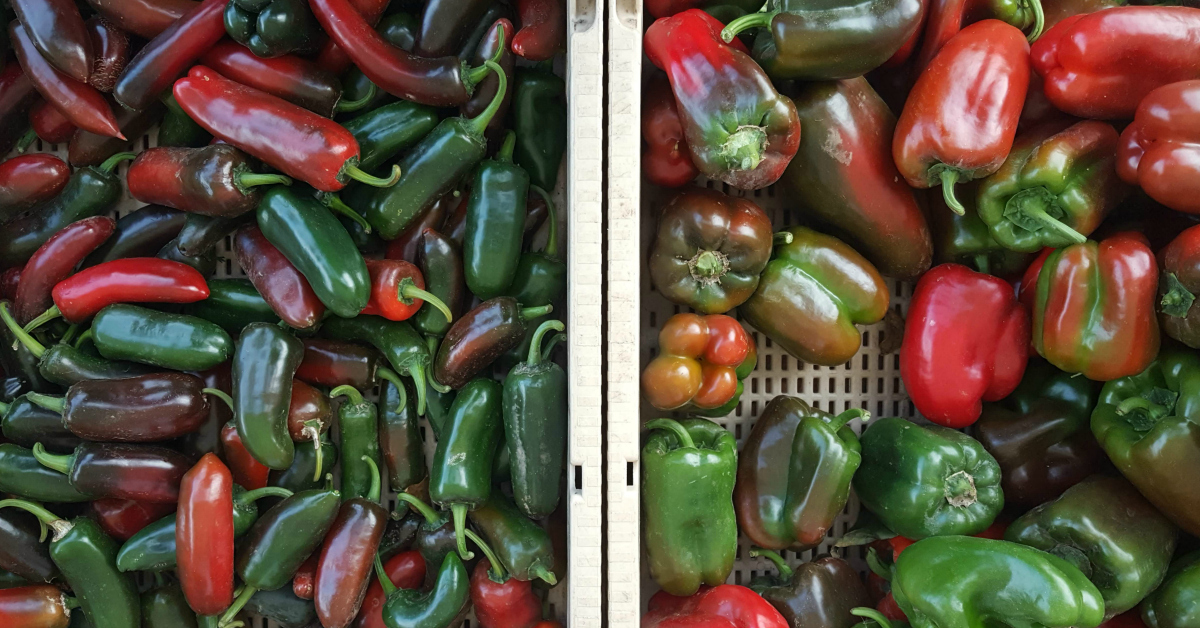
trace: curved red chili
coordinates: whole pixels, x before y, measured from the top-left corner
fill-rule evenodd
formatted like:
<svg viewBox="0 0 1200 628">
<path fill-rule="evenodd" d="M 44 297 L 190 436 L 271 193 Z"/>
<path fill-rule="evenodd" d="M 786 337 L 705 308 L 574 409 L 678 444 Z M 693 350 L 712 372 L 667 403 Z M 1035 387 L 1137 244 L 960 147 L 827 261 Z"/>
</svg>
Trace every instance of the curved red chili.
<svg viewBox="0 0 1200 628">
<path fill-rule="evenodd" d="M 367 305 L 360 313 L 368 315 L 377 315 L 395 321 L 402 321 L 412 317 L 426 301 L 443 313 L 449 321 L 453 322 L 453 316 L 446 304 L 432 294 L 426 291 L 423 277 L 418 267 L 408 261 L 387 259 L 380 260 L 368 259 L 366 263 L 371 279 L 371 294 Z"/>
<path fill-rule="evenodd" d="M 100 16 L 93 16 L 87 20 L 86 25 L 94 53 L 94 59 L 91 73 L 87 81 L 89 85 L 102 92 L 111 92 L 130 58 L 130 44 L 128 35 L 113 23 Z"/>
<path fill-rule="evenodd" d="M 517 0 L 517 11 L 519 15 L 520 29 L 512 38 L 511 49 L 519 56 L 532 61 L 542 61 L 550 59 L 559 51 L 565 49 L 566 39 L 566 9 L 564 0 Z"/>
<path fill-rule="evenodd" d="M 320 552 L 316 551 L 304 562 L 293 577 L 292 582 L 292 589 L 296 597 L 306 600 L 312 600 L 314 595 L 314 589 L 316 574 L 319 562 Z"/>
<path fill-rule="evenodd" d="M 336 75 L 305 59 L 294 55 L 287 55 L 271 58 L 258 57 L 246 47 L 233 41 L 222 41 L 202 56 L 200 62 L 233 81 L 255 88 L 326 117 L 332 117 L 335 113 L 355 111 L 370 102 L 375 96 L 374 91 L 358 101 L 342 101 L 342 86 Z"/>
<path fill-rule="evenodd" d="M 154 38 L 200 4 L 192 0 L 86 0 L 96 11 L 113 22 L 122 30 L 150 40 Z"/>
<path fill-rule="evenodd" d="M 11 4 L 19 21 L 43 58 L 66 76 L 80 82 L 86 82 L 92 69 L 93 51 L 83 20 L 75 3 L 70 0 L 13 0 Z"/>
<path fill-rule="evenodd" d="M 65 162 L 53 155 L 40 153 L 14 157 L 0 163 L 0 221 L 5 221 L 30 208 L 57 195 L 65 186 L 70 176 L 70 170 Z"/>
<path fill-rule="evenodd" d="M 112 110 L 107 101 L 99 91 L 87 84 L 76 80 L 59 71 L 43 58 L 20 23 L 14 21 L 9 28 L 10 37 L 19 62 L 25 73 L 43 98 L 52 103 L 77 127 L 97 134 L 124 139 Z"/>
<path fill-rule="evenodd" d="M 116 224 L 114 220 L 104 215 L 80 220 L 65 227 L 38 248 L 24 266 L 13 306 L 13 313 L 18 322 L 23 325 L 27 324 L 53 304 L 52 292 L 59 283 L 70 276 L 79 263 L 108 239 L 114 231 Z"/>
<path fill-rule="evenodd" d="M 156 101 L 184 71 L 226 34 L 223 17 L 227 0 L 205 0 L 149 42 L 126 67 L 113 90 L 113 95 L 117 102 L 128 109 L 140 111 Z"/>
<path fill-rule="evenodd" d="M 326 309 L 304 276 L 277 248 L 268 241 L 257 226 L 249 225 L 238 231 L 234 240 L 234 247 L 239 263 L 256 289 L 279 317 L 288 325 L 297 329 L 310 329 L 320 321 Z"/>
<path fill-rule="evenodd" d="M 127 540 L 146 526 L 176 511 L 176 502 L 157 503 L 116 498 L 104 498 L 92 501 L 92 513 L 105 532 L 119 540 Z"/>
<path fill-rule="evenodd" d="M 176 529 L 177 571 L 184 594 L 190 607 L 199 615 L 216 615 L 227 609 L 234 600 L 234 560 L 233 481 L 231 471 L 216 455 L 208 453 L 184 475 L 180 488 Z"/>
<path fill-rule="evenodd" d="M 318 66 L 336 75 L 342 75 L 354 64 L 343 49 L 332 39 L 328 39 L 322 47 L 315 61 Z M 389 0 L 351 0 L 354 10 L 358 12 L 373 29 L 378 24 L 389 3 Z"/>
<path fill-rule="evenodd" d="M 52 104 L 44 100 L 32 108 L 29 113 L 29 123 L 37 137 L 47 144 L 60 144 L 68 142 L 74 134 L 77 127 Z"/>
</svg>

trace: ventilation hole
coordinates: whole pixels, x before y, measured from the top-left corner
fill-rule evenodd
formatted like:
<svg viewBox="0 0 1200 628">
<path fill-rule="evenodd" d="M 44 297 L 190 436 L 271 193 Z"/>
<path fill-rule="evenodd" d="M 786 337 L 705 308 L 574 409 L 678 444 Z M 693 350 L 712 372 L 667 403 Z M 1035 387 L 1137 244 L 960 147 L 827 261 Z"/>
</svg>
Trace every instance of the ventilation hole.
<svg viewBox="0 0 1200 628">
<path fill-rule="evenodd" d="M 862 337 L 862 348 L 866 348 L 870 346 L 870 331 L 864 331 Z"/>
<path fill-rule="evenodd" d="M 583 471 L 581 465 L 574 465 L 574 484 L 576 492 L 581 492 L 583 483 Z"/>
<path fill-rule="evenodd" d="M 635 465 L 634 462 L 627 462 L 626 481 L 627 487 L 634 487 L 634 469 Z"/>
<path fill-rule="evenodd" d="M 820 387 L 821 380 L 818 378 L 813 378 L 813 394 L 820 394 L 820 390 L 821 386 Z"/>
</svg>

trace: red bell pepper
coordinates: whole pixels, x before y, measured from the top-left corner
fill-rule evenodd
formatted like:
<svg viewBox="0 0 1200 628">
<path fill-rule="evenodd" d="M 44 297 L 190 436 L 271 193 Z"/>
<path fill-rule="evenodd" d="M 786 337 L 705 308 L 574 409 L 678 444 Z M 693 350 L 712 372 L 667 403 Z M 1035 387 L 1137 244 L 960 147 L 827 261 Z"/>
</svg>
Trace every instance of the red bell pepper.
<svg viewBox="0 0 1200 628">
<path fill-rule="evenodd" d="M 21 325 L 27 324 L 53 304 L 52 292 L 58 284 L 69 277 L 83 260 L 109 238 L 115 230 L 116 222 L 106 216 L 96 216 L 78 221 L 65 227 L 40 246 L 23 267 L 22 276 L 13 305 L 13 315 Z"/>
<path fill-rule="evenodd" d="M 276 247 L 269 242 L 256 225 L 249 225 L 238 231 L 234 239 L 234 247 L 239 263 L 256 289 L 279 317 L 288 325 L 297 329 L 311 329 L 321 320 L 326 308 L 318 298 L 305 277 Z"/>
<path fill-rule="evenodd" d="M 91 511 L 106 533 L 119 540 L 127 540 L 146 526 L 176 511 L 177 504 L 173 502 L 158 503 L 114 498 L 104 498 L 92 502 Z"/>
<path fill-rule="evenodd" d="M 475 566 L 470 581 L 470 597 L 481 628 L 531 628 L 541 620 L 542 612 L 542 601 L 533 593 L 531 581 L 520 581 L 515 578 L 508 577 L 499 582 L 493 579 L 490 561 L 483 559 Z"/>
<path fill-rule="evenodd" d="M 418 589 L 422 587 L 425 578 L 426 564 L 419 551 L 411 550 L 393 556 L 384 563 L 384 572 L 395 587 L 402 589 Z M 381 583 L 376 579 L 371 582 L 354 624 L 355 628 L 385 628 L 382 616 L 382 610 L 386 597 Z"/>
<path fill-rule="evenodd" d="M 352 179 L 374 186 L 386 187 L 394 184 L 400 177 L 399 166 L 393 166 L 392 178 L 384 180 L 358 169 L 359 146 L 353 135 L 337 123 L 265 92 L 231 81 L 206 66 L 196 66 L 175 83 L 173 90 L 176 101 L 191 118 L 217 138 L 241 149 L 288 175 L 306 182 L 321 191 L 334 192 L 342 189 Z"/>
<path fill-rule="evenodd" d="M 56 196 L 65 186 L 70 176 L 70 170 L 65 162 L 53 155 L 40 153 L 14 157 L 0 163 L 0 221 L 7 221 L 24 211 Z"/>
<path fill-rule="evenodd" d="M 721 38 L 722 23 L 700 9 L 691 9 L 673 16 L 657 20 L 644 34 L 644 47 L 650 62 L 666 72 L 676 99 L 677 110 L 694 164 L 704 175 L 743 189 L 757 189 L 769 186 L 777 181 L 799 148 L 801 128 L 795 105 L 775 90 L 766 74 L 750 56 L 739 39 L 726 44 Z"/>
<path fill-rule="evenodd" d="M 366 263 L 371 279 L 371 293 L 367 306 L 362 310 L 361 314 L 382 316 L 392 321 L 402 321 L 411 318 L 426 301 L 444 314 L 448 321 L 453 321 L 453 315 L 447 306 L 436 296 L 424 290 L 425 282 L 419 269 L 412 263 L 402 260 L 381 260 L 367 259 Z"/>
<path fill-rule="evenodd" d="M 27 112 L 38 102 L 38 93 L 18 63 L 8 62 L 0 71 L 0 150 L 6 153 L 24 133 L 26 127 L 24 123 Z"/>
<path fill-rule="evenodd" d="M 88 78 L 88 84 L 101 92 L 108 93 L 114 89 L 117 80 L 130 59 L 130 44 L 128 35 L 113 23 L 100 16 L 92 16 L 85 24 L 93 47 L 94 59 L 91 73 Z"/>
<path fill-rule="evenodd" d="M 71 624 L 71 611 L 79 606 L 76 600 L 65 595 L 62 590 L 52 584 L 37 584 L 0 590 L 0 624 L 9 628 L 66 628 Z"/>
<path fill-rule="evenodd" d="M 724 584 L 710 588 L 702 588 L 698 593 L 687 597 L 679 597 L 660 591 L 649 600 L 647 613 L 642 617 L 641 628 L 677 627 L 702 628 L 790 628 L 787 620 L 771 605 L 756 593 L 744 586 Z"/>
<path fill-rule="evenodd" d="M 1200 214 L 1200 79 L 1165 85 L 1149 92 L 1138 106 L 1134 120 L 1122 133 L 1118 152 L 1117 173 L 1127 183 L 1138 185 L 1153 199 L 1173 209 L 1194 214 Z"/>
<path fill-rule="evenodd" d="M 959 264 L 942 264 L 928 271 L 917 283 L 910 303 L 900 355 L 900 375 L 917 411 L 934 423 L 960 429 L 975 422 L 982 412 L 982 401 L 996 401 L 1010 394 L 1020 382 L 1028 360 L 1029 340 L 1029 315 L 1018 302 L 1011 285 L 999 278 L 975 272 Z"/>
<path fill-rule="evenodd" d="M 1158 282 L 1158 265 L 1145 237 L 1140 233 L 1122 232 L 1098 242 L 1091 241 L 1054 250 L 1047 258 L 1038 276 L 1036 300 L 1033 310 L 1033 341 L 1037 352 L 1058 368 L 1099 382 L 1141 373 L 1158 355 L 1160 336 L 1155 308 Z"/>
<path fill-rule="evenodd" d="M 653 184 L 665 187 L 680 187 L 692 181 L 700 174 L 692 161 L 670 84 L 660 76 L 656 76 L 646 85 L 643 99 L 642 122 L 642 136 L 646 146 L 642 154 L 642 172 Z"/>
<path fill-rule="evenodd" d="M 511 49 L 519 56 L 532 61 L 543 61 L 553 58 L 556 53 L 566 48 L 566 13 L 565 0 L 517 0 L 516 6 L 519 17 L 520 30 L 512 37 Z"/>
<path fill-rule="evenodd" d="M 128 65 L 115 86 L 113 94 L 118 103 L 129 109 L 139 111 L 144 109 L 157 100 L 184 71 L 226 34 L 223 17 L 227 0 L 205 0 L 145 45 Z"/>
<path fill-rule="evenodd" d="M 315 60 L 316 65 L 336 75 L 342 75 L 354 64 L 345 51 L 332 39 L 326 39 Z M 391 0 L 351 0 L 351 4 L 354 10 L 373 28 L 377 25 Z"/>
<path fill-rule="evenodd" d="M 652 406 L 661 410 L 674 410 L 690 404 L 702 410 L 711 410 L 727 405 L 737 394 L 740 378 L 738 373 L 748 361 L 751 366 L 758 360 L 752 339 L 736 319 L 723 314 L 701 315 L 685 312 L 673 316 L 663 326 L 659 335 L 659 353 L 646 367 L 642 375 L 643 394 Z"/>
<path fill-rule="evenodd" d="M 29 123 L 37 138 L 48 144 L 60 144 L 68 142 L 78 128 L 52 104 L 44 100 L 29 111 Z"/>
<path fill-rule="evenodd" d="M 255 55 L 246 47 L 233 41 L 222 41 L 202 56 L 199 62 L 233 81 L 258 89 L 326 117 L 331 117 L 338 112 L 350 112 L 362 107 L 372 99 L 373 93 L 359 101 L 342 102 L 342 87 L 336 75 L 305 59 L 294 55 L 284 55 L 272 58 L 262 58 Z"/>
<path fill-rule="evenodd" d="M 270 469 L 253 457 L 245 447 L 234 425 L 230 423 L 223 426 L 220 432 L 222 455 L 223 460 L 228 466 L 236 483 L 248 490 L 260 489 L 267 486 Z"/>
<path fill-rule="evenodd" d="M 177 571 L 184 594 L 190 607 L 199 615 L 216 615 L 227 609 L 234 600 L 234 563 L 233 478 L 230 470 L 216 455 L 208 453 L 185 475 L 180 488 L 176 528 Z"/>
<path fill-rule="evenodd" d="M 1178 6 L 1127 6 L 1067 18 L 1045 33 L 1032 48 L 1032 64 L 1043 78 L 1046 96 L 1058 109 L 1075 116 L 1100 119 L 1119 119 L 1132 117 L 1140 101 L 1155 88 L 1171 83 L 1200 77 L 1200 9 Z"/>
<path fill-rule="evenodd" d="M 293 592 L 299 599 L 309 600 L 313 599 L 316 574 L 320 556 L 320 552 L 316 551 L 302 564 L 292 579 L 292 586 Z"/>
<path fill-rule="evenodd" d="M 100 92 L 86 83 L 74 79 L 58 70 L 43 58 L 21 24 L 14 22 L 8 30 L 20 65 L 38 92 L 77 127 L 97 134 L 124 139 L 116 119 L 108 102 Z"/>
<path fill-rule="evenodd" d="M 13 0 L 11 4 L 19 21 L 41 57 L 66 76 L 78 82 L 87 82 L 93 66 L 93 50 L 85 25 L 78 8 L 72 0 Z"/>
<path fill-rule="evenodd" d="M 1026 2 L 1007 2 L 995 0 L 933 0 L 927 8 L 928 16 L 924 24 L 920 44 L 920 52 L 914 59 L 911 74 L 914 80 L 926 69 L 944 45 L 967 25 L 986 19 L 998 19 L 1022 30 L 1031 28 L 1026 40 L 1030 42 L 1036 41 L 1043 31 L 1044 19 L 1041 0 L 1030 0 Z"/>
<path fill-rule="evenodd" d="M 915 84 L 898 120 L 893 141 L 893 156 L 900 172 L 912 187 L 928 188 L 941 184 L 947 206 L 961 215 L 966 211 L 954 196 L 954 183 L 985 177 L 998 170 L 1007 157 L 1013 142 L 1030 75 L 1028 55 L 1029 46 L 1020 30 L 999 20 L 986 20 L 968 26 L 947 42 Z"/>
<path fill-rule="evenodd" d="M 196 7 L 199 3 L 193 0 L 86 0 L 89 4 L 100 14 L 117 25 L 122 30 L 150 40 L 154 38 Z"/>
</svg>

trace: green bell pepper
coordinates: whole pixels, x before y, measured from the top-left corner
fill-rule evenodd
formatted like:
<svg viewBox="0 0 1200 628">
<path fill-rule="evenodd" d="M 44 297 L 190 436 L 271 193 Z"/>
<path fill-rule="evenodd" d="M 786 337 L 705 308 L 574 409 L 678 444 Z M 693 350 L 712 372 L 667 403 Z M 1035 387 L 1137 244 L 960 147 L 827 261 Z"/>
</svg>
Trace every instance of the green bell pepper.
<svg viewBox="0 0 1200 628">
<path fill-rule="evenodd" d="M 322 40 L 320 28 L 305 0 L 229 0 L 224 13 L 224 22 L 226 31 L 232 39 L 246 46 L 257 56 L 267 58 L 275 57 L 290 53 L 308 54 L 316 51 Z"/>
<path fill-rule="evenodd" d="M 561 163 L 567 146 L 567 110 L 565 81 L 551 72 L 536 68 L 521 67 L 516 69 L 514 91 L 510 113 L 512 128 L 516 131 L 517 139 L 514 156 L 516 163 L 528 172 L 532 183 L 546 190 L 555 190 Z"/>
<path fill-rule="evenodd" d="M 978 182 L 972 181 L 961 185 L 959 199 L 965 206 L 965 213 L 960 215 L 946 207 L 942 199 L 931 197 L 932 209 L 928 214 L 934 245 L 936 263 L 958 263 L 969 267 L 975 271 L 1004 278 L 1019 277 L 1033 260 L 1034 255 L 1011 250 L 1001 245 L 992 235 L 987 224 L 980 218 L 974 207 Z"/>
<path fill-rule="evenodd" d="M 1200 624 L 1200 552 L 1192 552 L 1181 557 L 1172 563 L 1163 584 L 1146 598 L 1141 607 L 1142 618 L 1147 628 L 1193 628 Z"/>
</svg>

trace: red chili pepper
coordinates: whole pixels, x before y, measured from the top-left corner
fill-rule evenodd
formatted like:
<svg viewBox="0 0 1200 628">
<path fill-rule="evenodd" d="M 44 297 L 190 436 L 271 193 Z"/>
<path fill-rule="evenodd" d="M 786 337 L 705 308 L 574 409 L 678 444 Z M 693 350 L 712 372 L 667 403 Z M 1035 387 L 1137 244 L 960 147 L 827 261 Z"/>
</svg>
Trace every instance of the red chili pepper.
<svg viewBox="0 0 1200 628">
<path fill-rule="evenodd" d="M 205 0 L 149 42 L 128 65 L 115 86 L 113 94 L 118 103 L 129 109 L 141 111 L 158 99 L 184 71 L 226 34 L 223 17 L 227 0 Z"/>
<path fill-rule="evenodd" d="M 29 113 L 29 123 L 37 137 L 47 144 L 60 144 L 68 142 L 74 134 L 77 127 L 52 104 L 43 100 L 32 108 Z M 26 140 L 31 142 L 32 138 L 27 135 Z M 23 151 L 25 146 L 18 147 Z"/>
<path fill-rule="evenodd" d="M 531 628 L 542 619 L 541 600 L 533 593 L 531 581 L 520 581 L 515 578 L 509 577 L 502 582 L 497 582 L 492 578 L 490 561 L 483 559 L 478 562 L 473 571 L 470 582 L 470 597 L 481 628 Z"/>
<path fill-rule="evenodd" d="M 79 605 L 75 599 L 67 597 L 57 586 L 50 584 L 39 584 L 0 590 L 0 624 L 8 628 L 66 628 L 70 625 L 71 611 Z"/>
<path fill-rule="evenodd" d="M 403 260 L 415 264 L 425 228 L 437 230 L 445 221 L 446 217 L 451 211 L 460 202 L 460 198 L 452 192 L 445 195 L 433 204 L 431 208 L 414 223 L 401 232 L 395 239 L 388 241 L 384 257 L 393 260 Z"/>
<path fill-rule="evenodd" d="M 21 268 L 14 267 L 6 270 L 0 275 L 0 300 L 11 300 L 15 297 L 19 284 L 21 272 Z"/>
<path fill-rule="evenodd" d="M 235 236 L 234 246 L 238 261 L 257 290 L 280 318 L 291 327 L 298 329 L 310 329 L 320 321 L 326 309 L 300 271 L 275 247 L 268 241 L 257 226 L 251 225 L 242 228 Z"/>
<path fill-rule="evenodd" d="M 947 42 L 915 84 L 898 120 L 893 141 L 893 156 L 900 172 L 912 187 L 927 188 L 942 184 L 946 205 L 961 216 L 965 210 L 954 194 L 954 183 L 984 177 L 998 170 L 1007 157 L 1012 145 L 1029 81 L 1028 43 L 1019 29 L 998 20 L 986 20 L 968 26 Z"/>
<path fill-rule="evenodd" d="M 679 187 L 693 181 L 700 173 L 692 161 L 677 110 L 675 98 L 665 77 L 656 76 L 646 87 L 642 111 L 642 136 L 647 146 L 642 155 L 642 172 L 654 184 L 665 187 Z"/>
<path fill-rule="evenodd" d="M 910 303 L 900 355 L 900 373 L 905 386 L 918 412 L 934 423 L 953 428 L 961 428 L 976 422 L 982 410 L 982 401 L 996 401 L 1010 394 L 1020 382 L 1028 359 L 1030 331 L 1029 313 L 1018 303 L 1011 285 L 1001 279 L 973 271 L 959 264 L 943 264 L 928 271 L 917 283 Z"/>
<path fill-rule="evenodd" d="M 1032 47 L 1032 64 L 1045 81 L 1045 92 L 1051 103 L 1064 112 L 1086 118 L 1119 119 L 1132 117 L 1139 103 L 1149 92 L 1163 85 L 1200 77 L 1200 9 L 1178 6 L 1129 6 L 1111 8 L 1100 12 L 1067 18 L 1049 30 Z"/>
<path fill-rule="evenodd" d="M 1117 163 L 1117 172 L 1126 183 L 1138 185 L 1153 199 L 1175 210 L 1195 214 L 1200 213 L 1200 79 L 1169 84 L 1151 91 L 1139 104 L 1134 120 L 1122 133 Z"/>
<path fill-rule="evenodd" d="M 520 30 L 513 36 L 511 46 L 514 53 L 530 61 L 542 61 L 550 59 L 558 52 L 565 49 L 566 41 L 566 9 L 564 0 L 517 0 L 517 11 L 519 16 Z"/>
<path fill-rule="evenodd" d="M 321 26 L 370 80 L 380 88 L 400 98 L 423 104 L 446 107 L 461 105 L 469 99 L 475 85 L 487 75 L 488 71 L 484 66 L 464 71 L 462 61 L 454 56 L 435 58 L 422 58 L 390 45 L 372 27 L 348 0 L 310 0 L 310 5 Z"/>
<path fill-rule="evenodd" d="M 320 552 L 316 551 L 304 562 L 293 577 L 292 584 L 293 592 L 299 599 L 309 600 L 313 600 L 315 578 L 320 556 Z"/>
<path fill-rule="evenodd" d="M 26 113 L 38 102 L 38 93 L 18 63 L 9 62 L 0 69 L 0 151 L 6 153 L 25 132 Z"/>
<path fill-rule="evenodd" d="M 354 63 L 350 58 L 333 39 L 327 39 L 319 52 L 315 61 L 318 66 L 336 75 L 344 74 Z M 373 28 L 377 25 L 391 0 L 351 0 L 354 10 Z"/>
<path fill-rule="evenodd" d="M 25 73 L 43 98 L 50 102 L 77 127 L 97 134 L 124 139 L 116 119 L 108 102 L 100 92 L 86 83 L 74 79 L 59 71 L 43 58 L 20 23 L 14 21 L 8 30 L 18 59 Z"/>
<path fill-rule="evenodd" d="M 58 284 L 69 277 L 80 262 L 107 240 L 114 232 L 116 224 L 114 220 L 105 216 L 98 216 L 80 220 L 65 227 L 40 246 L 23 267 L 22 276 L 13 305 L 13 313 L 19 324 L 26 325 L 53 304 L 52 292 Z"/>
<path fill-rule="evenodd" d="M 32 207 L 57 195 L 65 186 L 70 176 L 70 170 L 61 159 L 53 155 L 40 153 L 14 157 L 0 163 L 0 221 L 5 221 Z"/>
<path fill-rule="evenodd" d="M 214 615 L 223 612 L 234 600 L 234 570 L 233 479 L 231 472 L 215 454 L 205 454 L 194 467 L 185 474 L 181 484 L 176 529 L 178 574 L 183 591 L 190 607 L 199 615 Z"/>
<path fill-rule="evenodd" d="M 358 102 L 341 102 L 342 87 L 336 75 L 305 59 L 290 54 L 267 59 L 256 56 L 247 47 L 232 41 L 222 41 L 202 56 L 200 62 L 226 77 L 241 84 L 258 89 L 326 117 L 331 117 L 337 112 L 353 111 L 370 101 L 374 94 Z"/>
<path fill-rule="evenodd" d="M 87 0 L 90 5 L 102 15 L 113 22 L 122 30 L 150 40 L 154 38 L 200 4 L 192 0 Z"/>
<path fill-rule="evenodd" d="M 94 62 L 87 83 L 101 92 L 112 92 L 117 80 L 130 59 L 130 44 L 128 35 L 113 23 L 100 16 L 94 16 L 88 19 L 86 25 L 94 52 Z"/>
<path fill-rule="evenodd" d="M 288 175 L 306 182 L 321 191 L 332 192 L 340 190 L 352 179 L 378 187 L 392 186 L 400 177 L 399 165 L 393 166 L 392 178 L 384 180 L 358 169 L 359 146 L 353 135 L 337 123 L 265 92 L 233 82 L 205 66 L 196 66 L 183 78 L 176 82 L 173 91 L 176 101 L 189 116 L 213 135 L 243 150 Z"/>
<path fill-rule="evenodd" d="M 510 46 L 506 45 L 501 49 L 506 37 L 514 32 L 513 23 L 507 18 L 499 18 L 489 27 L 470 58 L 469 63 L 481 64 L 494 58 L 506 77 L 508 86 L 514 85 L 515 58 Z M 490 105 L 498 92 L 500 80 L 497 72 L 485 77 L 475 88 L 470 100 L 459 108 L 461 116 L 467 118 L 475 118 L 484 112 Z M 498 108 L 487 125 L 487 132 L 489 139 L 495 136 L 502 137 L 507 124 L 507 116 L 515 90 L 508 88 L 505 93 Z"/>
<path fill-rule="evenodd" d="M 251 455 L 245 447 L 233 424 L 227 424 L 222 427 L 220 434 L 222 449 L 222 458 L 229 468 L 234 478 L 234 482 L 248 490 L 254 490 L 267 486 L 270 469 L 261 463 Z"/>
<path fill-rule="evenodd" d="M 114 498 L 105 498 L 94 501 L 91 506 L 93 513 L 105 532 L 119 540 L 127 540 L 146 526 L 174 512 L 177 506 L 175 502 L 157 503 Z"/>
<path fill-rule="evenodd" d="M 393 556 L 384 563 L 384 570 L 393 585 L 401 589 L 418 589 L 422 587 L 425 578 L 426 564 L 419 551 L 411 550 Z M 385 628 L 382 616 L 382 609 L 386 598 L 382 585 L 377 579 L 373 579 L 369 587 L 354 624 L 355 628 Z"/>
<path fill-rule="evenodd" d="M 376 372 L 382 357 L 375 348 L 353 343 L 326 339 L 312 338 L 303 340 L 305 351 L 303 359 L 295 374 L 295 378 L 313 384 L 333 388 L 344 385 L 349 385 L 362 390 L 374 386 L 376 379 Z"/>
<path fill-rule="evenodd" d="M 359 613 L 372 577 L 372 573 L 378 559 L 377 551 L 388 520 L 388 511 L 379 504 L 381 479 L 379 470 L 370 456 L 363 455 L 361 460 L 371 467 L 373 474 L 368 494 L 364 497 L 354 497 L 344 502 L 324 539 L 315 581 L 313 601 L 321 625 L 333 628 L 343 628 L 349 625 Z"/>
<path fill-rule="evenodd" d="M 425 283 L 420 271 L 414 264 L 403 260 L 379 260 L 367 259 L 366 263 L 371 276 L 371 294 L 367 305 L 360 313 L 368 315 L 377 315 L 395 321 L 402 321 L 412 317 L 421 307 L 424 302 L 428 302 L 444 314 L 449 322 L 453 320 L 453 315 L 447 306 L 434 295 L 424 290 Z"/>
<path fill-rule="evenodd" d="M 11 4 L 19 21 L 41 57 L 65 75 L 78 82 L 86 82 L 92 69 L 93 61 L 93 51 L 83 20 L 75 3 L 70 0 L 14 0 Z"/>
<path fill-rule="evenodd" d="M 243 152 L 227 143 L 196 148 L 182 147 L 155 147 L 142 151 L 127 169 L 126 182 L 130 195 L 142 202 L 163 205 L 192 213 L 229 218 L 249 212 L 258 206 L 265 191 L 261 186 L 280 184 L 291 185 L 291 179 L 277 174 L 260 174 L 251 169 L 254 161 Z"/>
</svg>

